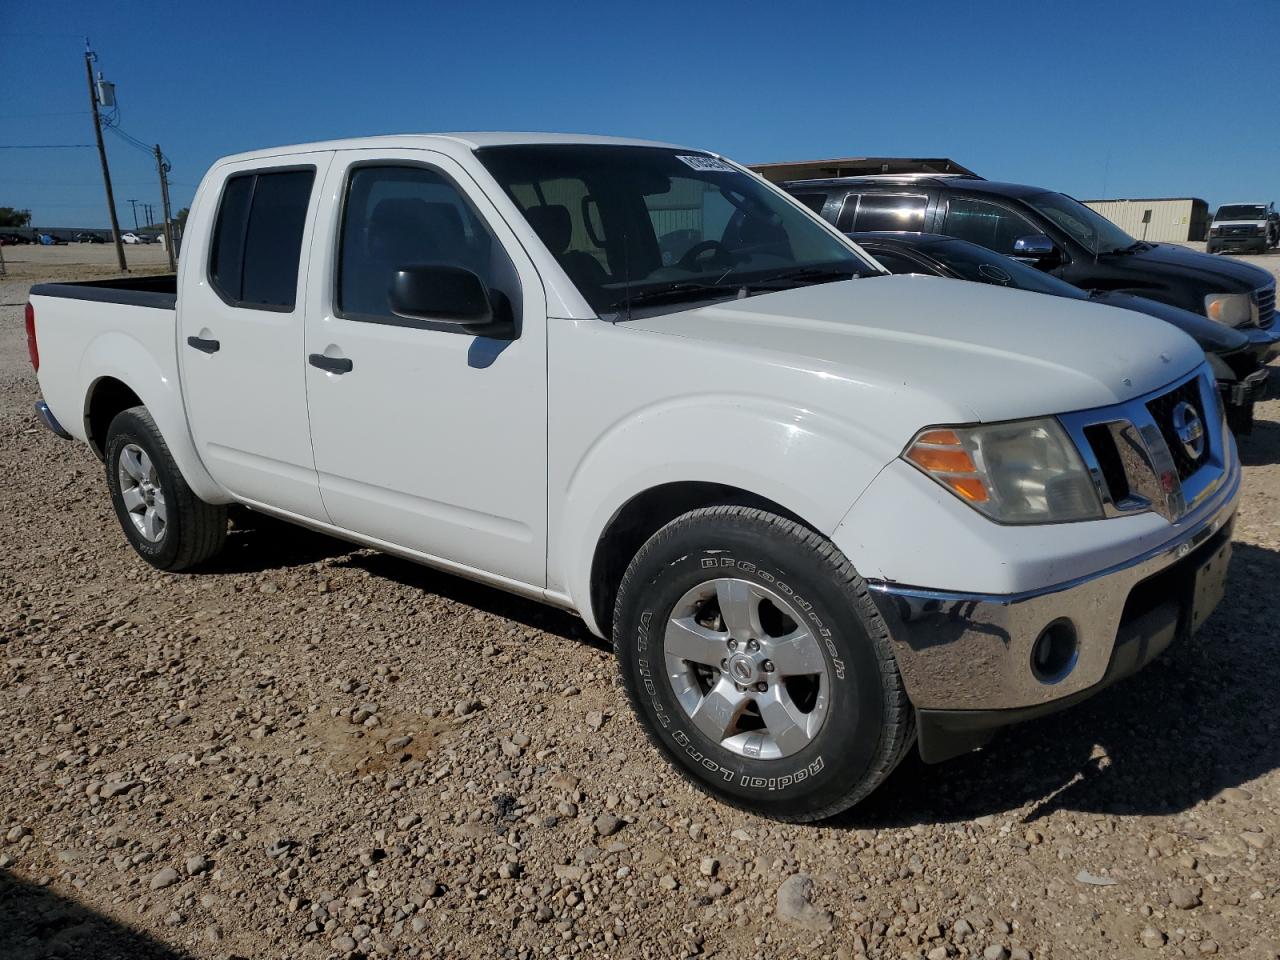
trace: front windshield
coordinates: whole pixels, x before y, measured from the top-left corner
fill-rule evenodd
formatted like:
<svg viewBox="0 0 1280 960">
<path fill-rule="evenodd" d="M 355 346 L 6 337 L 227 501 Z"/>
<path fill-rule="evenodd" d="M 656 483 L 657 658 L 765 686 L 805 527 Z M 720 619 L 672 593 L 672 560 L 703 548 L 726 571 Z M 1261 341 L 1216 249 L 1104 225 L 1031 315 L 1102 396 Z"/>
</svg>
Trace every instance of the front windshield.
<svg viewBox="0 0 1280 960">
<path fill-rule="evenodd" d="M 600 314 L 620 314 L 639 305 L 670 304 L 735 296 L 879 272 L 810 216 L 772 188 L 720 159 L 691 151 L 628 145 L 541 144 L 482 148 L 476 155 L 516 204 L 589 304 Z"/>
<path fill-rule="evenodd" d="M 1026 198 L 1025 202 L 1055 224 L 1085 248 L 1089 253 L 1095 255 L 1126 251 L 1137 243 L 1135 239 L 1113 223 L 1078 201 L 1059 193 L 1047 192 Z"/>
<path fill-rule="evenodd" d="M 1254 221 L 1266 219 L 1267 214 L 1265 205 L 1228 205 L 1220 208 L 1215 216 L 1215 220 L 1222 221 L 1237 220 Z"/>
<path fill-rule="evenodd" d="M 957 239 L 944 239 L 920 244 L 921 251 L 949 268 L 963 279 L 1051 295 L 1083 299 L 1089 297 L 1086 292 L 1062 280 L 1021 262 L 996 253 L 980 245 Z"/>
</svg>

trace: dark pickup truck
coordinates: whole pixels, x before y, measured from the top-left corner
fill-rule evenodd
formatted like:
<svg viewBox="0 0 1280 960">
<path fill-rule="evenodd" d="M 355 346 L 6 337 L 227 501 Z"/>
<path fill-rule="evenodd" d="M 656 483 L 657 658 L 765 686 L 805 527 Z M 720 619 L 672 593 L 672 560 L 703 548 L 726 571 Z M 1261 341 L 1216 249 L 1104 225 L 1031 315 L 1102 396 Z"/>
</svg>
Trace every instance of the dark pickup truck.
<svg viewBox="0 0 1280 960">
<path fill-rule="evenodd" d="M 1270 328 L 1274 322 L 1276 282 L 1271 274 L 1246 263 L 1214 257 L 1175 244 L 1140 242 L 1094 211 L 1066 195 L 1038 187 L 990 181 L 975 176 L 908 174 L 846 177 L 783 183 L 782 187 L 844 232 L 903 231 L 940 234 L 970 241 L 1031 264 L 1080 288 L 1132 294 L 1185 309 L 1230 326 Z"/>
<path fill-rule="evenodd" d="M 1269 362 L 1280 355 L 1280 329 L 1230 328 L 1176 307 L 1123 293 L 1083 290 L 1025 264 L 967 241 L 933 234 L 867 232 L 848 235 L 892 274 L 921 274 L 991 284 L 1107 305 L 1156 317 L 1175 326 L 1193 338 L 1204 351 L 1214 373 L 1230 426 L 1238 435 L 1251 433 L 1255 403 L 1267 397 Z"/>
</svg>

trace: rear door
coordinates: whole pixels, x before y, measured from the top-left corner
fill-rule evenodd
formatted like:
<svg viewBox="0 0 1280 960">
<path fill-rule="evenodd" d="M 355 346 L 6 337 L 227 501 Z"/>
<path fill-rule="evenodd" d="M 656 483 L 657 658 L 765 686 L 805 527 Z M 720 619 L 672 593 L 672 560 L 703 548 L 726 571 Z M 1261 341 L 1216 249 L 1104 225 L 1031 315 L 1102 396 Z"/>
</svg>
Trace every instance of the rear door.
<svg viewBox="0 0 1280 960">
<path fill-rule="evenodd" d="M 252 161 L 230 165 L 217 194 L 202 198 L 212 209 L 195 211 L 207 228 L 184 245 L 178 345 L 184 399 L 192 432 L 202 460 L 214 478 L 239 499 L 324 521 L 308 426 L 303 351 L 303 322 L 306 287 L 302 252 L 308 248 L 318 204 L 319 187 L 331 161 L 331 152 L 292 155 L 284 166 Z"/>
<path fill-rule="evenodd" d="M 380 151 L 376 159 L 358 151 L 337 154 L 323 192 L 335 202 L 313 244 L 305 351 L 312 442 L 324 501 L 333 524 L 385 543 L 405 548 L 445 566 L 467 568 L 538 588 L 545 584 L 547 459 L 546 296 L 535 268 L 504 220 L 459 163 L 433 150 Z M 518 335 L 512 340 L 477 336 L 463 328 L 393 315 L 387 293 L 396 270 L 416 263 L 462 267 L 479 275 L 495 303 L 508 302 Z M 334 359 L 347 368 L 335 372 Z"/>
</svg>

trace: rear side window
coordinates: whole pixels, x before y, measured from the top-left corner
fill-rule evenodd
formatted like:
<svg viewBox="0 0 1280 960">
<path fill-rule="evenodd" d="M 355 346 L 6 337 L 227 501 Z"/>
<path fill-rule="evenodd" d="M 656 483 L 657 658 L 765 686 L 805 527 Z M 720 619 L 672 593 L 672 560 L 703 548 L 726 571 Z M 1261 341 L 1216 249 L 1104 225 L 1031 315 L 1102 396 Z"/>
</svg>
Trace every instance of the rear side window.
<svg viewBox="0 0 1280 960">
<path fill-rule="evenodd" d="M 893 231 L 923 232 L 927 206 L 927 197 L 923 195 L 905 194 L 850 194 L 844 202 L 837 225 L 841 230 L 862 232 Z"/>
<path fill-rule="evenodd" d="M 314 168 L 281 171 L 251 173 L 232 176 L 226 182 L 215 223 L 209 269 L 210 282 L 223 300 L 235 306 L 280 311 L 294 310 L 303 232 L 315 173 Z"/>
<path fill-rule="evenodd" d="M 875 259 L 891 273 L 896 274 L 929 273 L 933 272 L 925 269 L 923 265 L 898 252 L 881 247 L 865 247 L 873 255 Z"/>
</svg>

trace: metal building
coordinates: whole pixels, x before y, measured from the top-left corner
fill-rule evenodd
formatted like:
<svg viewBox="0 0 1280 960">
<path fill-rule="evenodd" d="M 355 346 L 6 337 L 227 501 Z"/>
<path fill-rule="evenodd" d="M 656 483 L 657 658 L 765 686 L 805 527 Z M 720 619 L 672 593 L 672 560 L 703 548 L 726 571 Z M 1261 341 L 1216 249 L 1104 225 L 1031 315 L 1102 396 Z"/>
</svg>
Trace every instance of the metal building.
<svg viewBox="0 0 1280 960">
<path fill-rule="evenodd" d="M 1116 224 L 1136 238 L 1149 241 L 1178 242 L 1204 240 L 1207 235 L 1209 212 L 1207 201 L 1197 198 L 1141 198 L 1137 199 L 1094 200 L 1083 201 L 1086 205 Z"/>
</svg>

